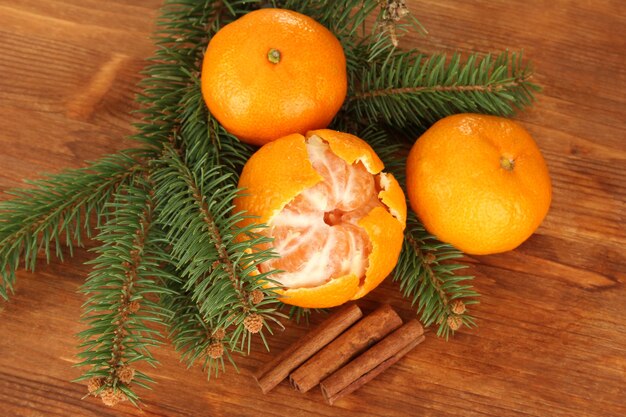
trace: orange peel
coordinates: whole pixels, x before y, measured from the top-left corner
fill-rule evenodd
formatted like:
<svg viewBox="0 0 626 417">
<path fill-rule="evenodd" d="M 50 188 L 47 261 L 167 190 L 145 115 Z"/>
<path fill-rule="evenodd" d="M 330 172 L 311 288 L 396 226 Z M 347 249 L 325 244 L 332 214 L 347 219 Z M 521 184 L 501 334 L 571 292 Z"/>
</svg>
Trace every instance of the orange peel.
<svg viewBox="0 0 626 417">
<path fill-rule="evenodd" d="M 286 285 L 281 279 L 281 272 L 271 275 L 272 279 L 282 283 L 277 292 L 282 302 L 308 308 L 323 308 L 336 306 L 362 297 L 378 286 L 394 268 L 401 250 L 406 219 L 406 202 L 402 189 L 391 173 L 383 173 L 384 166 L 381 160 L 366 142 L 355 136 L 326 129 L 309 131 L 306 135 L 292 134 L 264 145 L 247 161 L 240 178 L 239 186 L 244 189 L 243 194 L 235 200 L 235 208 L 255 217 L 244 222 L 255 221 L 269 226 L 263 233 L 275 238 L 275 247 L 282 241 L 284 257 L 276 263 L 283 266 L 294 260 L 306 272 L 293 272 L 293 285 Z M 369 175 L 373 180 L 371 197 L 361 205 L 344 212 L 311 210 L 302 201 L 334 207 L 331 202 L 333 197 L 323 193 L 314 194 L 312 190 L 320 188 L 330 181 L 328 176 L 338 176 L 338 171 L 328 171 L 322 175 L 318 170 L 320 166 L 312 155 L 315 145 L 339 158 L 348 169 L 360 170 L 359 175 Z M 336 226 L 348 238 L 344 241 L 338 238 L 334 240 L 308 224 L 305 232 L 297 232 L 297 226 L 283 227 L 284 222 L 313 218 L 324 214 L 325 226 L 320 219 L 315 220 L 324 233 Z M 327 260 L 326 256 L 335 257 L 339 270 L 348 272 L 326 278 L 319 282 L 309 280 L 306 271 L 312 271 L 311 276 L 323 269 L 322 278 L 327 271 L 310 259 L 302 260 L 302 256 L 316 256 L 323 265 Z M 371 195 L 359 188 L 348 192 L 346 187 L 341 195 Z M 314 239 L 305 245 L 303 241 L 305 236 L 320 236 L 319 242 Z M 302 214 L 297 210 L 304 210 L 307 217 L 289 217 L 290 213 Z M 359 184 L 353 177 L 347 176 L 346 184 Z M 340 257 L 337 253 L 354 255 Z M 333 224 L 332 215 L 339 219 Z M 299 286 L 301 280 L 307 281 Z"/>
</svg>

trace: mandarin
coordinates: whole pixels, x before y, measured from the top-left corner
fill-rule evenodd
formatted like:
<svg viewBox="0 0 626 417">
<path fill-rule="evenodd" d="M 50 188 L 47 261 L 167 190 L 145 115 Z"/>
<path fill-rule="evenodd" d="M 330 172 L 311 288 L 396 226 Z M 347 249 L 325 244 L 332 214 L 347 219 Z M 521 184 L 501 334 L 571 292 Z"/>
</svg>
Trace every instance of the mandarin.
<svg viewBox="0 0 626 417">
<path fill-rule="evenodd" d="M 512 250 L 526 240 L 539 226 L 547 214 L 551 200 L 551 184 L 547 166 L 537 145 L 527 131 L 519 124 L 511 120 L 499 117 L 475 114 L 459 114 L 441 119 L 425 132 L 412 147 L 407 162 L 407 192 L 410 204 L 429 232 L 446 242 L 469 254 L 488 254 Z"/>
<path fill-rule="evenodd" d="M 362 297 L 382 282 L 395 266 L 401 249 L 406 218 L 406 201 L 400 185 L 391 174 L 382 172 L 384 165 L 369 145 L 355 136 L 330 130 L 315 130 L 304 135 L 292 134 L 262 146 L 244 166 L 238 186 L 245 190 L 235 201 L 236 209 L 257 217 L 245 219 L 243 226 L 255 221 L 268 225 L 261 233 L 273 238 L 273 247 L 278 256 L 259 265 L 259 272 L 280 271 L 270 276 L 282 286 L 278 291 L 282 302 L 303 307 L 316 308 L 332 307 Z"/>
<path fill-rule="evenodd" d="M 342 105 L 347 91 L 346 59 L 341 44 L 330 31 L 310 17 L 289 10 L 266 8 L 249 13 L 219 30 L 209 43 L 204 57 L 201 79 L 202 93 L 209 110 L 225 129 L 246 143 L 260 145 L 291 133 L 305 133 L 309 130 L 323 128 L 329 124 Z"/>
</svg>

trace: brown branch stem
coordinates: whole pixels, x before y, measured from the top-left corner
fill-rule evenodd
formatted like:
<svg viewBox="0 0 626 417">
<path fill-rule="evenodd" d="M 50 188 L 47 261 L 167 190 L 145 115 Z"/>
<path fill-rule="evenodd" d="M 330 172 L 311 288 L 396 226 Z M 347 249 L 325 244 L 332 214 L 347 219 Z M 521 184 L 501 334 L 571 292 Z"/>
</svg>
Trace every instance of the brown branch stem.
<svg viewBox="0 0 626 417">
<path fill-rule="evenodd" d="M 505 82 L 485 85 L 455 85 L 445 86 L 441 85 L 433 86 L 404 87 L 396 88 L 391 88 L 359 92 L 349 97 L 349 101 L 367 99 L 375 97 L 388 96 L 407 94 L 417 94 L 427 92 L 471 92 L 475 91 L 482 92 L 497 92 L 518 86 L 527 81 L 528 76 L 524 75 L 522 77 L 518 77 Z"/>
<path fill-rule="evenodd" d="M 245 290 L 241 288 L 241 283 L 237 276 L 234 265 L 228 254 L 219 229 L 215 223 L 214 217 L 209 210 L 206 201 L 206 197 L 203 195 L 190 170 L 180 158 L 180 154 L 172 144 L 169 144 L 164 147 L 164 151 L 169 151 L 169 157 L 178 159 L 183 168 L 179 169 L 190 192 L 198 208 L 203 221 L 207 226 L 207 230 L 211 237 L 212 242 L 218 253 L 219 263 L 227 273 L 230 281 L 237 294 L 237 297 L 246 310 L 249 298 Z"/>
<path fill-rule="evenodd" d="M 214 245 L 217 251 L 221 266 L 227 273 L 241 303 L 245 306 L 248 298 L 245 291 L 241 287 L 241 283 L 236 274 L 234 265 L 227 252 L 219 229 L 215 223 L 214 218 L 208 209 L 206 198 L 200 191 L 195 182 L 192 180 L 188 183 L 194 199 L 200 210 L 203 220 L 206 224 Z"/>
<path fill-rule="evenodd" d="M 415 252 L 420 259 L 423 267 L 429 280 L 438 293 L 440 298 L 445 306 L 447 307 L 449 303 L 449 299 L 447 294 L 441 287 L 441 283 L 429 265 L 433 262 L 427 258 L 433 254 L 424 254 L 417 241 L 413 237 L 413 236 L 408 233 L 404 235 L 406 240 Z"/>
<path fill-rule="evenodd" d="M 122 293 L 120 296 L 120 305 L 118 308 L 119 318 L 117 321 L 113 340 L 111 346 L 112 356 L 108 363 L 110 367 L 108 382 L 112 384 L 119 369 L 119 366 L 123 358 L 123 341 L 127 334 L 125 327 L 129 320 L 130 316 L 138 311 L 139 307 L 131 299 L 133 285 L 137 280 L 138 276 L 137 271 L 141 263 L 147 235 L 153 220 L 152 218 L 154 203 L 150 196 L 146 196 L 145 207 L 141 215 L 139 227 L 136 229 L 132 247 L 130 254 L 131 258 L 130 262 L 125 261 L 121 264 L 125 269 L 125 275 L 126 279 L 122 287 Z"/>
</svg>

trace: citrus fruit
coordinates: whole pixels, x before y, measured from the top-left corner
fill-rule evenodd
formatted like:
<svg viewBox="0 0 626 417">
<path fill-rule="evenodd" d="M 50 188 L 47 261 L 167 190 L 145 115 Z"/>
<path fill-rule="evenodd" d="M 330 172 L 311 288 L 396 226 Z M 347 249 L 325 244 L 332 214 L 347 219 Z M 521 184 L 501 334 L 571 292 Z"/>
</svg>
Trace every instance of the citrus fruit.
<svg viewBox="0 0 626 417">
<path fill-rule="evenodd" d="M 312 129 L 324 128 L 329 124 L 342 105 L 347 90 L 346 60 L 341 44 L 330 31 L 310 17 L 289 10 L 265 8 L 247 14 L 219 30 L 209 42 L 204 58 L 201 79 L 202 93 L 209 110 L 225 129 L 245 142 L 260 145 L 291 133 L 304 133 Z"/>
<path fill-rule="evenodd" d="M 279 270 L 270 277 L 282 286 L 278 291 L 283 302 L 303 307 L 318 308 L 337 306 L 349 300 L 360 298 L 376 287 L 395 267 L 402 245 L 407 209 L 403 191 L 393 176 L 383 172 L 383 163 L 368 144 L 355 136 L 330 130 L 315 130 L 304 135 L 292 134 L 262 146 L 244 166 L 239 183 L 244 193 L 235 200 L 235 208 L 257 218 L 245 219 L 243 226 L 254 221 L 268 225 L 260 232 L 273 239 L 273 247 L 278 256 L 259 265 L 259 272 Z"/>
<path fill-rule="evenodd" d="M 469 254 L 489 254 L 507 251 L 515 248 L 528 238 L 538 227 L 548 212 L 551 200 L 551 184 L 547 167 L 538 147 L 530 135 L 522 126 L 511 120 L 499 117 L 474 114 L 460 114 L 441 119 L 423 134 L 412 147 L 407 162 L 407 192 L 410 204 L 429 232 L 446 242 Z"/>
</svg>

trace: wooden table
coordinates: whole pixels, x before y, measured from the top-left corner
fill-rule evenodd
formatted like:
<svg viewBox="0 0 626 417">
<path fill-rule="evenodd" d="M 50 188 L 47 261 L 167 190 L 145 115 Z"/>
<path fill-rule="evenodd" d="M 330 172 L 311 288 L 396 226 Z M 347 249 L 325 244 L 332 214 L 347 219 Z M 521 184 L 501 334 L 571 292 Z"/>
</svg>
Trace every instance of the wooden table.
<svg viewBox="0 0 626 417">
<path fill-rule="evenodd" d="M 256 343 L 250 357 L 239 359 L 240 374 L 232 370 L 209 383 L 197 367 L 187 371 L 168 345 L 155 353 L 162 365 L 150 373 L 158 382 L 153 392 L 141 392 L 146 403 L 142 412 L 127 404 L 111 410 L 94 398 L 83 400 L 85 385 L 69 382 L 82 372 L 74 367 L 82 297 L 77 290 L 89 270 L 82 263 L 93 256 L 82 250 L 69 262 L 42 265 L 36 273 L 20 273 L 14 298 L 0 306 L 0 416 L 102 416 L 125 415 L 162 416 L 411 416 L 626 416 L 626 174 L 626 11 L 621 1 L 412 1 L 408 3 L 429 31 L 428 37 L 411 36 L 403 43 L 427 50 L 494 51 L 523 48 L 536 67 L 536 81 L 545 87 L 534 108 L 518 117 L 539 142 L 553 177 L 554 197 L 550 213 L 538 232 L 518 249 L 507 254 L 470 258 L 481 303 L 474 309 L 479 328 L 460 331 L 449 343 L 430 334 L 425 343 L 368 385 L 331 408 L 323 403 L 319 389 L 300 396 L 283 383 L 268 395 L 262 395 L 250 373 L 272 356 Z M 22 179 L 75 166 L 130 145 L 123 137 L 131 133 L 131 113 L 139 72 L 154 49 L 150 39 L 160 1 L 40 0 L 0 0 L 0 191 L 20 185 Z M 413 315 L 408 302 L 400 298 L 396 285 L 386 283 L 365 300 L 366 309 L 380 301 L 388 301 L 406 317 Z M 277 352 L 305 332 L 306 326 L 289 323 L 281 336 L 270 338 L 270 347 Z"/>
</svg>

